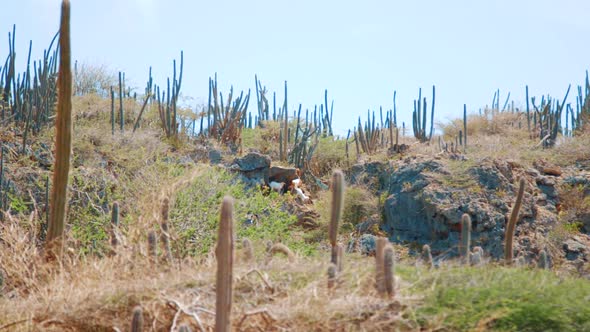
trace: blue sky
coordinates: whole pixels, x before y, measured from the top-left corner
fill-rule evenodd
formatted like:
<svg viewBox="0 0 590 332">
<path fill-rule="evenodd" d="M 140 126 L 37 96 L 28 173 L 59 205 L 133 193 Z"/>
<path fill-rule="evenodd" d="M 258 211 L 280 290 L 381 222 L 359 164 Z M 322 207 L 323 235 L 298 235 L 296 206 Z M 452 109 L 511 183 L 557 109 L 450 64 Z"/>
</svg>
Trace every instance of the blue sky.
<svg viewBox="0 0 590 332">
<path fill-rule="evenodd" d="M 182 93 L 193 98 L 193 104 L 206 102 L 208 77 L 217 72 L 220 86 L 225 91 L 233 84 L 235 91 L 254 89 L 254 73 L 272 91 L 277 91 L 278 101 L 283 101 L 282 85 L 287 79 L 289 87 L 289 107 L 292 111 L 302 102 L 304 110 L 322 102 L 324 89 L 328 89 L 330 99 L 334 99 L 334 127 L 339 134 L 354 126 L 359 115 L 366 117 L 367 109 L 392 108 L 393 91 L 397 89 L 398 117 L 411 128 L 411 111 L 420 86 L 429 99 L 432 84 L 437 88 L 435 118 L 439 121 L 461 116 L 464 102 L 472 112 L 491 102 L 495 90 L 500 88 L 502 103 L 509 91 L 516 105 L 524 105 L 524 88 L 527 83 L 532 95 L 548 94 L 562 98 L 570 82 L 575 87 L 583 81 L 586 69 L 590 69 L 590 19 L 590 2 L 581 0 L 495 1 L 318 1 L 237 1 L 143 0 L 72 0 L 73 57 L 81 62 L 107 65 L 114 70 L 123 70 L 141 92 L 146 82 L 149 66 L 153 67 L 155 83 L 164 85 L 166 76 L 172 76 L 172 59 L 179 59 L 180 50 L 184 50 L 185 64 Z M 60 0 L 3 1 L 0 17 L 0 50 L 0 58 L 7 54 L 7 34 L 14 22 L 17 27 L 17 54 L 23 70 L 29 40 L 33 39 L 33 56 L 38 59 L 58 28 Z M 250 103 L 250 110 L 255 111 L 255 103 Z M 568 101 L 575 102 L 571 93 Z"/>
</svg>

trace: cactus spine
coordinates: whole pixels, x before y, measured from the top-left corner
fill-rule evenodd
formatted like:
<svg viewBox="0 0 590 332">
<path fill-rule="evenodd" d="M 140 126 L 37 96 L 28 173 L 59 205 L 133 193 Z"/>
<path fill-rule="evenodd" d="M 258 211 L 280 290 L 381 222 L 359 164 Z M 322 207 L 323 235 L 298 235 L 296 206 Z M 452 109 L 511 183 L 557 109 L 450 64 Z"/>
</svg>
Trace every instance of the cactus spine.
<svg viewBox="0 0 590 332">
<path fill-rule="evenodd" d="M 71 120 L 72 100 L 71 101 L 72 91 L 71 56 L 70 33 L 70 4 L 69 0 L 63 0 L 61 11 L 61 18 L 59 42 L 60 44 L 60 62 L 58 84 L 59 84 L 56 126 L 55 159 L 53 178 L 53 188 L 51 198 L 51 215 L 47 238 L 47 246 L 51 246 L 54 241 L 63 236 L 64 229 L 68 178 L 70 163 L 72 124 Z M 60 250 L 62 246 L 61 240 L 58 245 Z"/>
<path fill-rule="evenodd" d="M 344 176 L 341 170 L 337 170 L 333 172 L 332 181 L 332 206 L 330 223 L 329 230 L 329 239 L 332 247 L 332 251 L 331 262 L 335 264 L 336 266 L 341 268 L 342 264 L 338 262 L 338 250 L 337 245 L 338 225 L 340 221 L 342 213 L 344 202 Z"/>
<path fill-rule="evenodd" d="M 133 309 L 133 313 L 131 327 L 131 332 L 142 332 L 143 330 L 143 314 L 141 306 L 137 306 Z"/>
<path fill-rule="evenodd" d="M 395 282 L 394 277 L 394 251 L 392 246 L 388 245 L 384 250 L 383 260 L 384 272 L 384 288 L 387 293 L 388 297 L 393 297 L 394 293 Z"/>
<path fill-rule="evenodd" d="M 223 200 L 221 208 L 221 212 L 217 246 L 216 250 L 217 262 L 216 293 L 216 305 L 215 328 L 215 332 L 229 332 L 231 329 L 231 315 L 233 271 L 233 252 L 234 248 L 233 237 L 233 198 L 226 196 Z"/>
<path fill-rule="evenodd" d="M 522 176 L 519 181 L 519 188 L 516 200 L 511 213 L 509 221 L 506 228 L 505 239 L 505 262 L 510 265 L 513 259 L 513 241 L 515 229 L 516 224 L 519 211 L 522 204 L 522 199 L 524 194 L 525 180 Z"/>
<path fill-rule="evenodd" d="M 467 264 L 469 259 L 470 248 L 471 232 L 471 220 L 468 214 L 463 214 L 461 221 L 461 242 L 460 251 L 461 259 L 463 264 Z"/>
</svg>

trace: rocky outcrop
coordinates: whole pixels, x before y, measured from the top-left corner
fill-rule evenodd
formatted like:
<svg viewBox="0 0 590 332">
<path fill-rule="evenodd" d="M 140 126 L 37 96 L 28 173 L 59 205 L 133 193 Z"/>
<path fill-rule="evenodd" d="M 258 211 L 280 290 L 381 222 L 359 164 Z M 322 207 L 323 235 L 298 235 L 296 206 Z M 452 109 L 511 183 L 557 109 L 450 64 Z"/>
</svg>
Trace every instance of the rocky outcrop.
<svg viewBox="0 0 590 332">
<path fill-rule="evenodd" d="M 269 171 L 271 163 L 270 157 L 256 152 L 251 152 L 241 158 L 236 158 L 228 168 L 233 171 L 239 172 L 241 176 L 241 180 L 249 186 L 266 185 L 269 183 Z"/>
<path fill-rule="evenodd" d="M 454 161 L 461 168 L 461 172 L 451 171 L 443 161 L 425 159 L 404 163 L 389 174 L 387 196 L 384 206 L 384 221 L 381 228 L 389 234 L 391 242 L 412 243 L 419 247 L 428 243 L 436 254 L 457 254 L 461 228 L 460 223 L 461 215 L 467 213 L 472 219 L 472 245 L 481 247 L 492 256 L 498 258 L 502 256 L 505 227 L 507 217 L 511 210 L 516 189 L 514 183 L 518 177 L 525 176 L 527 184 L 516 232 L 515 254 L 532 260 L 539 252 L 541 243 L 529 240 L 532 236 L 545 235 L 557 221 L 555 210 L 558 199 L 553 176 L 546 176 L 535 170 L 527 170 L 516 164 L 502 161 L 484 160 L 477 164 L 467 161 Z"/>
</svg>

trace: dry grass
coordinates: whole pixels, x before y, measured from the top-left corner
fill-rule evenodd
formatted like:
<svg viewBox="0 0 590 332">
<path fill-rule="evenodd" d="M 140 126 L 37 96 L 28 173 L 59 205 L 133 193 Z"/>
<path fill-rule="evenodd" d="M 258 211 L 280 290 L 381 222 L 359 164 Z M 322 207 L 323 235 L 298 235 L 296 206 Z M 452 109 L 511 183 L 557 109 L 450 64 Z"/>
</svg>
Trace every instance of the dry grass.
<svg viewBox="0 0 590 332">
<path fill-rule="evenodd" d="M 494 113 L 490 111 L 482 115 L 469 115 L 467 124 L 468 136 L 468 144 L 466 156 L 471 159 L 480 160 L 486 158 L 503 158 L 519 163 L 524 166 L 531 166 L 534 162 L 542 160 L 561 166 L 569 166 L 578 162 L 589 164 L 590 152 L 587 147 L 590 142 L 590 133 L 581 131 L 575 138 L 558 136 L 555 148 L 543 149 L 540 145 L 540 140 L 537 134 L 528 133 L 527 129 L 526 114 L 520 113 Z M 463 119 L 455 119 L 446 124 L 439 125 L 442 131 L 444 140 L 448 142 L 454 142 L 459 133 L 459 130 L 463 130 Z"/>
<path fill-rule="evenodd" d="M 168 331 L 182 322 L 188 323 L 196 331 L 201 326 L 206 330 L 212 330 L 214 322 L 215 295 L 214 282 L 214 259 L 208 258 L 197 264 L 190 260 L 156 265 L 146 256 L 146 248 L 140 243 L 120 251 L 114 256 L 100 259 L 93 257 L 80 257 L 67 249 L 61 261 L 46 263 L 37 249 L 26 240 L 31 235 L 24 232 L 17 219 L 11 219 L 1 228 L 3 241 L 0 257 L 7 282 L 0 300 L 0 325 L 14 331 L 42 330 L 47 331 L 96 331 L 127 330 L 131 321 L 132 310 L 137 304 L 143 308 L 145 322 L 156 331 Z M 372 260 L 361 259 L 357 256 L 347 257 L 347 271 L 339 278 L 340 286 L 329 294 L 325 274 L 329 260 L 326 255 L 321 261 L 298 259 L 295 263 L 276 257 L 269 261 L 266 256 L 259 255 L 254 263 L 237 262 L 235 271 L 233 323 L 234 329 L 247 330 L 261 329 L 269 331 L 286 329 L 300 331 L 323 330 L 386 330 L 394 326 L 416 326 L 400 316 L 401 308 L 398 302 L 404 303 L 404 297 L 398 297 L 395 302 L 379 298 L 373 291 Z"/>
</svg>

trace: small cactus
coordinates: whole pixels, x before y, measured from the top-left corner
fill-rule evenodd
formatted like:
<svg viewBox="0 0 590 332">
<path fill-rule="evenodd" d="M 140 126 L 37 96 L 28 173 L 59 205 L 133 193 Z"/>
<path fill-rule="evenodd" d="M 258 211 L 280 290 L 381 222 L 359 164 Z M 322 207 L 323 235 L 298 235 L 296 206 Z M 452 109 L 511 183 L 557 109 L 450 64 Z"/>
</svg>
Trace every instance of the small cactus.
<svg viewBox="0 0 590 332">
<path fill-rule="evenodd" d="M 379 293 L 383 293 L 385 291 L 384 286 L 384 273 L 385 275 L 384 266 L 384 250 L 387 244 L 388 244 L 388 240 L 384 237 L 378 237 L 376 243 L 376 287 Z"/>
<path fill-rule="evenodd" d="M 390 298 L 394 296 L 395 281 L 394 278 L 394 250 L 392 246 L 388 245 L 384 250 L 383 260 L 384 272 L 384 288 Z"/>
<path fill-rule="evenodd" d="M 550 268 L 549 263 L 549 261 L 547 253 L 545 250 L 541 250 L 539 254 L 538 264 L 538 268 L 543 269 L 548 269 Z"/>
<path fill-rule="evenodd" d="M 478 246 L 477 246 L 473 248 L 473 251 L 470 255 L 470 262 L 472 266 L 479 266 L 483 264 L 483 257 L 484 253 L 482 248 Z"/>
<path fill-rule="evenodd" d="M 119 243 L 119 239 L 117 237 L 117 229 L 119 225 L 119 206 L 118 202 L 114 202 L 112 206 L 111 227 L 111 245 L 114 249 L 115 248 L 117 247 Z"/>
<path fill-rule="evenodd" d="M 481 265 L 482 261 L 481 253 L 479 252 L 472 252 L 474 253 L 470 253 L 470 262 L 472 266 L 477 266 Z"/>
<path fill-rule="evenodd" d="M 461 260 L 464 265 L 468 263 L 470 248 L 471 232 L 471 220 L 469 214 L 463 214 L 461 221 L 461 239 L 460 252 Z"/>
<path fill-rule="evenodd" d="M 189 328 L 191 327 L 185 324 L 183 324 L 179 326 L 178 331 L 179 332 L 192 332 L 191 328 Z"/>
<path fill-rule="evenodd" d="M 133 309 L 133 313 L 131 327 L 131 332 L 142 332 L 143 330 L 143 314 L 141 306 L 137 306 Z"/>
<path fill-rule="evenodd" d="M 337 267 L 335 264 L 331 263 L 330 264 L 327 271 L 328 281 L 328 289 L 332 289 L 335 285 L 336 284 L 337 272 Z"/>
<path fill-rule="evenodd" d="M 114 202 L 112 206 L 111 224 L 116 227 L 119 226 L 119 204 L 118 202 Z"/>
<path fill-rule="evenodd" d="M 338 272 L 342 272 L 343 268 L 343 261 L 344 251 L 344 247 L 343 245 L 339 243 L 336 247 L 337 249 L 337 268 Z"/>
<path fill-rule="evenodd" d="M 515 203 L 512 210 L 509 221 L 506 227 L 505 238 L 505 261 L 509 266 L 512 262 L 514 256 L 513 251 L 513 241 L 518 214 L 521 207 L 524 194 L 525 180 L 522 176 L 519 181 L 519 188 Z"/>
<path fill-rule="evenodd" d="M 154 231 L 150 231 L 149 233 L 148 231 L 148 255 L 150 259 L 154 262 L 158 261 L 157 260 L 157 239 L 156 234 Z"/>
<path fill-rule="evenodd" d="M 169 219 L 169 199 L 168 197 L 164 197 L 162 201 L 161 209 L 160 213 L 161 219 L 164 223 L 165 220 L 167 222 Z"/>
<path fill-rule="evenodd" d="M 234 248 L 233 237 L 233 206 L 234 202 L 233 198 L 226 196 L 223 200 L 221 208 L 221 214 L 218 235 L 218 241 L 216 250 L 217 262 L 216 293 L 216 304 L 215 331 L 220 332 L 229 332 L 231 329 L 231 316 L 233 272 L 233 252 Z"/>
<path fill-rule="evenodd" d="M 166 221 L 162 221 L 161 224 L 161 234 L 160 238 L 165 254 L 166 259 L 168 262 L 172 262 L 173 260 L 170 243 L 170 238 L 168 224 Z"/>
<path fill-rule="evenodd" d="M 246 238 L 242 239 L 243 256 L 245 262 L 249 262 L 253 260 L 254 258 L 254 253 L 252 244 L 250 240 Z"/>
<path fill-rule="evenodd" d="M 165 197 L 162 201 L 161 210 L 161 234 L 160 239 L 162 243 L 166 257 L 167 262 L 172 262 L 173 260 L 170 243 L 170 236 L 168 224 L 169 214 L 169 198 Z"/>
<path fill-rule="evenodd" d="M 422 249 L 422 259 L 424 263 L 425 264 L 429 267 L 427 268 L 434 268 L 432 255 L 431 253 L 431 249 L 429 245 L 427 244 L 425 244 Z"/>
<path fill-rule="evenodd" d="M 337 243 L 338 225 L 341 218 L 344 201 L 344 176 L 341 170 L 337 170 L 333 172 L 332 181 L 332 203 L 331 216 L 329 228 L 329 238 L 332 248 L 332 262 L 338 266 L 337 260 L 337 254 L 336 247 Z"/>
<path fill-rule="evenodd" d="M 526 265 L 526 260 L 524 256 L 518 256 L 518 258 L 516 260 L 516 266 L 521 267 L 525 267 Z"/>
<path fill-rule="evenodd" d="M 277 243 L 273 245 L 272 246 L 269 252 L 271 256 L 273 256 L 278 253 L 282 253 L 283 254 L 287 257 L 289 261 L 294 261 L 295 257 L 294 253 L 285 245 L 281 243 Z"/>
</svg>

